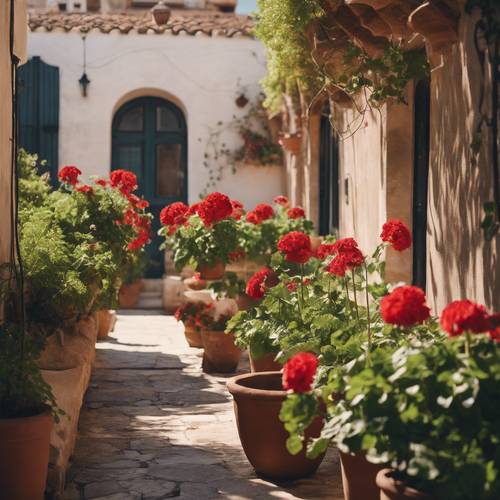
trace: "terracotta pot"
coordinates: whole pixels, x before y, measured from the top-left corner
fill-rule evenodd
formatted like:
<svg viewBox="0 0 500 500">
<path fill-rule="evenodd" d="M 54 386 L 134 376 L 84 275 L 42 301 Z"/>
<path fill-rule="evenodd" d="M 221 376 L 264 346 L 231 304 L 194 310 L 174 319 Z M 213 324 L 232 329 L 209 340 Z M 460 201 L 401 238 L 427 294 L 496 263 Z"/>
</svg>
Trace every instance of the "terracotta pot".
<svg viewBox="0 0 500 500">
<path fill-rule="evenodd" d="M 241 355 L 241 350 L 234 344 L 234 335 L 218 331 L 212 331 L 202 330 L 201 334 L 204 350 L 203 362 L 202 367 L 204 372 L 209 373 L 232 373 L 236 371 Z"/>
<path fill-rule="evenodd" d="M 186 278 L 184 281 L 185 286 L 190 290 L 192 290 L 197 291 L 206 289 L 207 285 L 207 282 L 203 279 L 197 279 L 193 277 L 189 278 Z"/>
<path fill-rule="evenodd" d="M 376 483 L 380 490 L 380 500 L 432 500 L 432 496 L 409 487 L 402 481 L 394 478 L 393 475 L 395 471 L 392 469 L 387 468 L 379 471 L 376 477 Z"/>
<path fill-rule="evenodd" d="M 276 353 L 270 353 L 258 358 L 254 358 L 251 353 L 249 348 L 249 358 L 251 370 L 252 374 L 256 372 L 280 371 L 282 368 L 281 364 L 276 361 L 275 360 Z"/>
<path fill-rule="evenodd" d="M 373 464 L 367 461 L 364 455 L 359 454 L 353 455 L 340 452 L 340 456 L 342 475 L 342 479 L 344 494 L 344 500 L 379 500 L 379 489 L 376 483 L 376 477 L 378 472 L 383 469 L 383 466 Z"/>
<path fill-rule="evenodd" d="M 323 236 L 312 236 L 310 237 L 311 243 L 311 247 L 313 251 L 317 250 L 323 242 L 324 240 Z"/>
<path fill-rule="evenodd" d="M 126 309 L 133 308 L 137 305 L 139 299 L 140 293 L 143 287 L 143 283 L 142 280 L 139 280 L 130 284 L 122 285 L 119 292 L 119 304 L 120 308 Z"/>
<path fill-rule="evenodd" d="M 198 266 L 197 270 L 200 274 L 200 278 L 204 280 L 217 280 L 221 279 L 224 275 L 225 269 L 225 265 L 222 261 L 218 261 L 213 265 L 206 265 L 202 264 Z"/>
<path fill-rule="evenodd" d="M 260 302 L 250 297 L 247 294 L 243 293 L 245 294 L 238 295 L 235 299 L 239 310 L 248 310 L 252 308 Z"/>
<path fill-rule="evenodd" d="M 52 417 L 48 411 L 31 417 L 8 419 L 0 419 L 0 497 L 10 500 L 43 500 L 48 468 L 50 435 L 53 423 Z"/>
<path fill-rule="evenodd" d="M 202 348 L 203 346 L 201 331 L 192 326 L 188 326 L 184 324 L 184 333 L 186 340 L 190 347 L 197 348 Z"/>
<path fill-rule="evenodd" d="M 292 134 L 284 134 L 280 136 L 279 140 L 279 144 L 287 151 L 297 156 L 300 152 L 302 147 L 302 137 L 301 133 L 297 132 Z"/>
<path fill-rule="evenodd" d="M 286 442 L 288 434 L 279 418 L 279 413 L 286 394 L 282 389 L 281 372 L 261 372 L 250 374 L 240 375 L 228 381 L 227 385 L 229 392 L 234 396 L 234 407 L 240 440 L 246 455 L 257 474 L 274 479 L 296 479 L 308 476 L 315 472 L 323 459 L 323 455 L 313 460 L 307 458 L 303 449 L 297 456 L 289 454 L 286 447 Z M 322 426 L 322 419 L 317 418 L 312 424 L 306 433 L 306 437 L 318 437 Z"/>
<path fill-rule="evenodd" d="M 112 326 L 113 318 L 113 312 L 107 309 L 97 311 L 98 321 L 98 332 L 97 339 L 102 340 L 107 338 Z"/>
</svg>

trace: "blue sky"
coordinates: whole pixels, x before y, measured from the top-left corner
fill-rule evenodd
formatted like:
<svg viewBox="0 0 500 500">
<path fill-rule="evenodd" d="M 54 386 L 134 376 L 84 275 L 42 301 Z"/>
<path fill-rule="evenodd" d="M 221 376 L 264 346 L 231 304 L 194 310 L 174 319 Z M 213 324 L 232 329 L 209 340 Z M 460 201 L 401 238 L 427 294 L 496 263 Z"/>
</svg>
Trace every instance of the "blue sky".
<svg viewBox="0 0 500 500">
<path fill-rule="evenodd" d="M 256 10 L 257 9 L 256 4 L 256 0 L 238 0 L 236 12 L 240 14 L 247 14 L 252 12 Z"/>
</svg>

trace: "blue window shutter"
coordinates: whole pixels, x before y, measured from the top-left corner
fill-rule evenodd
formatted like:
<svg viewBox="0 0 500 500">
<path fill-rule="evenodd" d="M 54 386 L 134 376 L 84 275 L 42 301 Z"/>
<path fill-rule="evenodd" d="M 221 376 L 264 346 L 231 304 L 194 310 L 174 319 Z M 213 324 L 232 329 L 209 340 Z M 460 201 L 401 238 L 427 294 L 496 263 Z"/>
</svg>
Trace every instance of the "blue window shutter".
<svg viewBox="0 0 500 500">
<path fill-rule="evenodd" d="M 47 160 L 45 171 L 49 171 L 53 183 L 57 183 L 58 159 L 59 102 L 59 68 L 45 63 L 36 55 L 19 68 L 18 76 L 19 88 L 18 100 L 19 104 L 19 140 L 20 146 L 29 152 L 38 154 L 40 160 Z"/>
</svg>

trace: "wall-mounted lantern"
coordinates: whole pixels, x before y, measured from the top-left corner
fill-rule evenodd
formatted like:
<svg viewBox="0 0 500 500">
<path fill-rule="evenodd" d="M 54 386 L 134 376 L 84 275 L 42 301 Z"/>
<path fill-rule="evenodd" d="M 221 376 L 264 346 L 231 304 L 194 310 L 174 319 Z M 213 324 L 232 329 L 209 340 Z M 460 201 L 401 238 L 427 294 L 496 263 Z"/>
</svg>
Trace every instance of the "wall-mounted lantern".
<svg viewBox="0 0 500 500">
<path fill-rule="evenodd" d="M 83 48 L 83 73 L 78 81 L 79 83 L 80 88 L 82 96 L 82 97 L 86 97 L 87 95 L 87 90 L 90 83 L 90 79 L 88 77 L 86 73 L 86 36 L 82 36 Z"/>
<path fill-rule="evenodd" d="M 151 10 L 152 16 L 155 23 L 159 26 L 166 25 L 171 15 L 171 9 L 165 3 L 163 0 L 160 0 Z"/>
</svg>

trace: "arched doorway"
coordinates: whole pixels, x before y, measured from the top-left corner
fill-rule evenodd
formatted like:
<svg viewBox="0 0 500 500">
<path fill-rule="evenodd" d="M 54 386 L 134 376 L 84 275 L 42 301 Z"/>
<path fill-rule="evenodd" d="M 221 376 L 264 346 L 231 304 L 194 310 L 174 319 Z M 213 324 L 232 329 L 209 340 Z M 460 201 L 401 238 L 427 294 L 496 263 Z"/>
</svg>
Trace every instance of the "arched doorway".
<svg viewBox="0 0 500 500">
<path fill-rule="evenodd" d="M 166 205 L 175 201 L 187 201 L 187 128 L 183 112 L 173 103 L 157 97 L 140 97 L 126 103 L 120 107 L 113 118 L 112 131 L 112 170 L 121 168 L 133 171 L 138 177 L 139 191 L 150 203 L 154 217 L 152 243 L 147 250 L 152 263 L 147 273 L 146 277 L 160 277 L 163 273 L 163 256 L 159 249 L 161 240 L 156 234 L 159 227 L 159 212 Z"/>
</svg>

